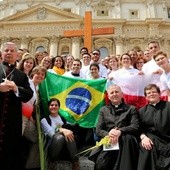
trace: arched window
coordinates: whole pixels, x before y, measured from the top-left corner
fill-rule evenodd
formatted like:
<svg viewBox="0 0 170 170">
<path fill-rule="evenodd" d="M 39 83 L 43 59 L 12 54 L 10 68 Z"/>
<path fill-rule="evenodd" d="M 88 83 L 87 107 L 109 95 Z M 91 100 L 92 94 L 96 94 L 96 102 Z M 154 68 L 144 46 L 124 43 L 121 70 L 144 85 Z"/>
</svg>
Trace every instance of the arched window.
<svg viewBox="0 0 170 170">
<path fill-rule="evenodd" d="M 99 48 L 101 55 L 101 59 L 106 57 L 110 54 L 108 54 L 108 49 L 106 47 L 102 47 L 100 48 Z"/>
<path fill-rule="evenodd" d="M 36 49 L 36 51 L 42 52 L 46 50 L 45 49 L 43 46 L 38 46 Z"/>
<path fill-rule="evenodd" d="M 65 54 L 63 55 L 69 54 L 69 47 L 67 46 L 63 46 L 61 50 L 61 54 Z"/>
</svg>

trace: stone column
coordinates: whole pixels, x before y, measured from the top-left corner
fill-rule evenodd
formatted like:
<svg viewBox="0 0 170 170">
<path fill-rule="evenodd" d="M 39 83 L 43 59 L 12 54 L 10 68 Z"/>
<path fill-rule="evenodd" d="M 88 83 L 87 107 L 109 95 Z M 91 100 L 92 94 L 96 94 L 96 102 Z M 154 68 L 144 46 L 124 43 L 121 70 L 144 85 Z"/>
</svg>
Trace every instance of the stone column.
<svg viewBox="0 0 170 170">
<path fill-rule="evenodd" d="M 57 56 L 58 52 L 58 46 L 59 38 L 58 38 L 54 36 L 52 38 L 51 36 L 50 43 L 50 56 L 54 57 Z"/>
<path fill-rule="evenodd" d="M 114 10 L 114 18 L 118 19 L 121 18 L 121 9 L 120 5 L 121 7 L 120 3 L 121 4 L 120 0 L 115 0 L 114 2 L 110 2 L 110 5 L 108 6 L 112 5 Z"/>
<path fill-rule="evenodd" d="M 24 49 L 28 49 L 29 38 L 23 37 L 21 39 L 21 47 L 19 48 Z"/>
<path fill-rule="evenodd" d="M 0 19 L 4 18 L 5 16 L 5 11 L 6 5 L 5 4 L 1 4 L 0 7 Z"/>
<path fill-rule="evenodd" d="M 9 6 L 10 8 L 10 15 L 15 14 L 17 11 L 15 7 L 15 2 L 11 2 Z"/>
<path fill-rule="evenodd" d="M 80 15 L 78 14 L 80 14 L 80 9 L 81 11 L 80 6 L 80 0 L 75 0 L 75 8 L 74 9 L 76 10 L 74 10 L 76 14 Z"/>
<path fill-rule="evenodd" d="M 149 37 L 152 37 L 160 35 L 159 32 L 159 28 L 157 23 L 155 24 L 151 24 L 153 23 L 149 24 Z"/>
<path fill-rule="evenodd" d="M 118 54 L 119 55 L 123 54 L 123 38 L 119 37 L 115 37 L 114 39 L 115 39 L 116 52 L 116 56 Z"/>
<path fill-rule="evenodd" d="M 0 49 L 1 49 L 3 44 L 11 41 L 10 40 L 9 38 L 3 37 L 1 40 L 1 48 Z"/>
<path fill-rule="evenodd" d="M 121 55 L 122 54 L 124 49 L 123 48 L 123 43 L 125 35 L 124 35 L 122 27 L 123 27 L 123 23 L 119 24 L 116 24 L 115 27 L 115 36 L 114 34 L 113 39 L 115 43 L 115 47 L 114 46 L 113 49 L 115 48 L 116 49 L 114 50 L 116 55 L 119 54 L 117 55 Z"/>
<path fill-rule="evenodd" d="M 86 11 L 91 10 L 91 2 L 92 4 L 91 0 L 87 0 L 85 1 L 86 7 Z"/>
<path fill-rule="evenodd" d="M 154 0 L 147 0 L 147 8 L 148 14 L 148 18 L 155 18 L 155 11 Z"/>
<path fill-rule="evenodd" d="M 73 38 L 72 39 L 72 54 L 74 57 L 75 58 L 79 58 L 80 52 L 80 38 L 79 37 L 75 37 Z"/>
</svg>

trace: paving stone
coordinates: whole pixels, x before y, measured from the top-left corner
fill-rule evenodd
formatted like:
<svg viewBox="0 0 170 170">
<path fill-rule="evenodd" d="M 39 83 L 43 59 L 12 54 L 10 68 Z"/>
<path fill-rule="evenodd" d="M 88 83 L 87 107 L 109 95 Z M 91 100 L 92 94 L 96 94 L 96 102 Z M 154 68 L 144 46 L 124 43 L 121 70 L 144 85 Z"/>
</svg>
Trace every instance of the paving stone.
<svg viewBox="0 0 170 170">
<path fill-rule="evenodd" d="M 72 164 L 68 161 L 57 161 L 55 162 L 50 164 L 50 166 L 49 170 L 72 170 Z M 85 157 L 81 157 L 79 158 L 80 166 L 80 170 L 94 170 L 94 162 L 93 162 L 87 159 L 89 158 Z"/>
</svg>

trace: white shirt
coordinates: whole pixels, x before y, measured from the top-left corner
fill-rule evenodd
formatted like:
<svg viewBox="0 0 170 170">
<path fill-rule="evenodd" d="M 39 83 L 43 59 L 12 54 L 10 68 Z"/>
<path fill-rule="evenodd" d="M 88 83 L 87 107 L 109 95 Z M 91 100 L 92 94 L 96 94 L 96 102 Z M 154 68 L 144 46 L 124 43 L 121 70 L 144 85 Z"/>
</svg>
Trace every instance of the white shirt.
<svg viewBox="0 0 170 170">
<path fill-rule="evenodd" d="M 157 85 L 157 87 L 158 85 L 161 91 L 165 90 L 165 88 L 163 84 L 160 79 L 161 75 L 157 74 L 153 74 L 153 72 L 154 72 L 161 69 L 163 72 L 162 68 L 157 65 L 154 59 L 151 60 L 143 65 L 142 70 L 143 71 L 145 75 L 144 74 L 145 78 L 145 82 L 146 84 L 150 84 L 152 83 Z"/>
<path fill-rule="evenodd" d="M 75 78 L 83 78 L 81 74 L 81 72 L 79 76 L 75 76 L 71 74 L 71 71 L 67 71 L 69 72 L 65 72 L 63 75 L 63 76 Z"/>
<path fill-rule="evenodd" d="M 127 79 L 131 79 L 131 76 L 129 75 L 137 75 L 139 72 L 140 71 L 134 68 L 130 68 L 126 69 L 127 68 L 120 68 L 122 69 L 118 69 L 117 71 L 112 72 L 109 74 L 109 78 L 108 78 L 106 86 L 108 90 L 108 87 L 114 84 L 117 84 L 117 80 L 119 81 L 123 80 L 122 81 Z"/>
<path fill-rule="evenodd" d="M 161 69 L 156 63 L 154 59 L 151 59 L 151 60 L 144 64 L 142 68 L 142 71 L 147 75 L 152 75 L 153 73 L 154 72 L 158 70 L 159 69 Z"/>
<path fill-rule="evenodd" d="M 103 78 L 107 78 L 107 72 L 108 72 L 106 67 L 99 63 L 98 66 L 99 64 L 99 76 Z M 85 77 L 82 77 L 86 79 L 87 77 L 87 80 L 90 74 L 90 67 L 89 70 L 85 70 L 87 71 L 84 76 Z"/>
<path fill-rule="evenodd" d="M 107 78 L 107 68 L 101 64 L 97 64 L 99 65 L 99 73 L 100 77 Z"/>
<path fill-rule="evenodd" d="M 89 72 L 90 66 L 91 65 L 86 65 L 88 66 L 82 66 L 81 70 L 80 71 L 81 76 L 85 79 L 87 79 L 87 76 L 90 71 Z"/>
<path fill-rule="evenodd" d="M 60 116 L 59 115 L 55 117 L 54 117 L 50 115 L 49 116 L 50 120 L 51 118 L 51 127 L 49 124 L 46 119 L 47 118 L 43 118 L 41 121 L 41 125 L 45 135 L 47 136 L 47 135 L 52 138 L 55 133 L 56 128 L 60 126 L 60 128 L 63 124 L 63 122 Z"/>
<path fill-rule="evenodd" d="M 163 73 L 160 78 L 160 80 L 163 84 L 163 86 L 165 90 L 170 89 L 170 72 L 168 73 Z"/>
<path fill-rule="evenodd" d="M 116 71 L 110 73 L 109 78 L 111 77 L 115 78 L 113 77 L 121 77 L 123 75 L 127 76 L 130 75 L 138 74 L 139 72 L 140 71 L 134 68 L 130 68 L 126 69 L 127 68 L 122 68 L 120 69 L 119 69 Z"/>
</svg>

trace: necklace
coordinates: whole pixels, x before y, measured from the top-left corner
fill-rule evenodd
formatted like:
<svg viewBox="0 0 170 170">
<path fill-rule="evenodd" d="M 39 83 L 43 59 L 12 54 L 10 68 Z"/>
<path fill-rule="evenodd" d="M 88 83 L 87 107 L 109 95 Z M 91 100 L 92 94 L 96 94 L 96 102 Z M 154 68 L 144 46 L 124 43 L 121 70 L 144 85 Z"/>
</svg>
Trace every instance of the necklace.
<svg viewBox="0 0 170 170">
<path fill-rule="evenodd" d="M 15 66 L 12 71 L 8 73 L 10 74 L 6 75 L 6 72 L 2 64 L 2 67 L 5 78 L 3 78 L 3 81 L 6 81 L 11 75 L 14 71 L 15 70 Z"/>
</svg>

